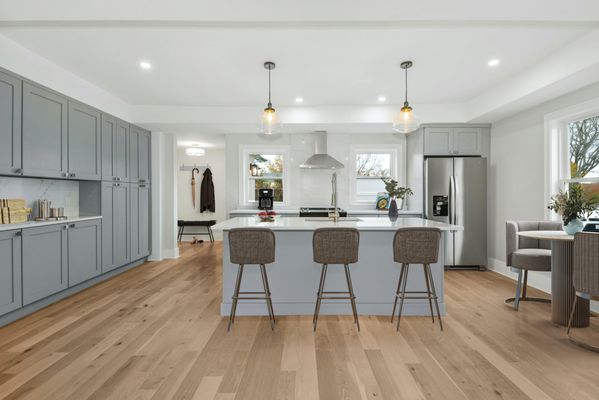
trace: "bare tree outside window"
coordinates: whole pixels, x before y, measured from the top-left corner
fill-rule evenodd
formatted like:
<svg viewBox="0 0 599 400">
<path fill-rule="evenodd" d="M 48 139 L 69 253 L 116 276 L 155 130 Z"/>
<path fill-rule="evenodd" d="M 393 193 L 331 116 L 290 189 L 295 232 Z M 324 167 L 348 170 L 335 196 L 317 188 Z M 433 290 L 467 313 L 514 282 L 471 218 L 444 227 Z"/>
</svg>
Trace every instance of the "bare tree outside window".
<svg viewBox="0 0 599 400">
<path fill-rule="evenodd" d="M 390 173 L 391 155 L 389 154 L 365 153 L 356 154 L 356 173 L 358 177 L 389 177 Z"/>
<path fill-rule="evenodd" d="M 570 166 L 571 178 L 583 178 L 589 176 L 599 176 L 599 116 L 573 122 L 568 124 L 570 151 Z"/>
</svg>

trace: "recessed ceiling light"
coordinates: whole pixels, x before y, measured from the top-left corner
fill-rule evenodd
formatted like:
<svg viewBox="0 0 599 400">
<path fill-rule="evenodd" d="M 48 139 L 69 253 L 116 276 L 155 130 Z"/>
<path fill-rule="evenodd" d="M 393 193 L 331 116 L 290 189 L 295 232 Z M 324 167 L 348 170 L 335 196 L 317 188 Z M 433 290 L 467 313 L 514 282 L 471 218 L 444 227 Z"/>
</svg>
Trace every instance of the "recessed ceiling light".
<svg viewBox="0 0 599 400">
<path fill-rule="evenodd" d="M 303 103 L 304 99 L 301 97 L 296 97 L 295 100 L 296 103 Z"/>
<path fill-rule="evenodd" d="M 388 99 L 384 96 L 379 96 L 378 99 L 379 102 L 384 102 Z"/>
<path fill-rule="evenodd" d="M 152 64 L 150 62 L 142 60 L 142 61 L 139 62 L 139 67 L 144 70 L 148 70 L 152 69 Z"/>
<path fill-rule="evenodd" d="M 500 64 L 500 60 L 498 59 L 492 59 L 488 61 L 488 66 L 493 67 L 494 67 Z"/>
</svg>

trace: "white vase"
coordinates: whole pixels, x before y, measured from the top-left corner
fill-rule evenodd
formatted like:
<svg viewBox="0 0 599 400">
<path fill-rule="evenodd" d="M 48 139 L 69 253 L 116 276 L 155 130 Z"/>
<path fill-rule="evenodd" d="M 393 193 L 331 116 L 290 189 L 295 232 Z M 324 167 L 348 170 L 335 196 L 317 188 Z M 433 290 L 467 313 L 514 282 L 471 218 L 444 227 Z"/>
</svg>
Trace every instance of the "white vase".
<svg viewBox="0 0 599 400">
<path fill-rule="evenodd" d="M 582 231 L 584 227 L 584 223 L 579 219 L 578 218 L 571 220 L 567 225 L 563 225 L 563 230 L 569 235 L 573 235 L 577 233 Z"/>
</svg>

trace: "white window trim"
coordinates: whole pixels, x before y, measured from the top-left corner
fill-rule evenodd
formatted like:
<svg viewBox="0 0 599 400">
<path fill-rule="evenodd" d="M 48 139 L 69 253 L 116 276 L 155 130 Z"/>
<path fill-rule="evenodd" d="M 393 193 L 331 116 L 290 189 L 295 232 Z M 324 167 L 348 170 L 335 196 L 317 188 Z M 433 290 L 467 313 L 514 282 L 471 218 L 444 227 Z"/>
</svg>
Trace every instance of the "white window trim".
<svg viewBox="0 0 599 400">
<path fill-rule="evenodd" d="M 599 182 L 599 178 L 589 178 L 573 179 L 569 178 L 569 145 L 567 125 L 571 122 L 599 115 L 599 97 L 582 103 L 567 107 L 555 112 L 545 115 L 544 121 L 545 133 L 545 202 L 544 206 L 545 210 L 545 218 L 552 220 L 559 220 L 559 216 L 555 213 L 548 209 L 550 198 L 561 189 L 569 182 Z"/>
<path fill-rule="evenodd" d="M 239 204 L 247 206 L 251 205 L 255 206 L 257 202 L 249 200 L 248 186 L 247 182 L 249 178 L 249 154 L 283 154 L 283 202 L 275 202 L 275 206 L 288 206 L 290 204 L 290 180 L 291 170 L 290 147 L 285 145 L 273 146 L 239 145 L 240 178 L 239 185 Z"/>
<path fill-rule="evenodd" d="M 350 204 L 355 205 L 375 204 L 376 199 L 370 200 L 358 200 L 356 196 L 356 182 L 357 178 L 355 173 L 356 167 L 356 155 L 359 153 L 391 153 L 391 168 L 390 172 L 393 179 L 398 179 L 401 184 L 405 184 L 405 168 L 401 168 L 401 176 L 398 176 L 400 170 L 398 165 L 404 160 L 403 147 L 401 144 L 384 147 L 386 145 L 351 145 L 350 150 L 349 163 L 348 167 Z"/>
</svg>

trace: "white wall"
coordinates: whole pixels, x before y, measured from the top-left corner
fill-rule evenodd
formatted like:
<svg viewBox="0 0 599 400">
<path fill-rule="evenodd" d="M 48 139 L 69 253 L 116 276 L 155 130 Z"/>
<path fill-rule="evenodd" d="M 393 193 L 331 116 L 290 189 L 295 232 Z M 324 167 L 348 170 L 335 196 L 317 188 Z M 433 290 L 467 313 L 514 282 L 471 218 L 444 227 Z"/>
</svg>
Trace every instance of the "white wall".
<svg viewBox="0 0 599 400">
<path fill-rule="evenodd" d="M 177 199 L 177 218 L 184 220 L 215 220 L 218 222 L 225 220 L 227 213 L 226 208 L 225 191 L 226 187 L 225 158 L 225 149 L 206 149 L 206 156 L 196 157 L 186 156 L 184 147 L 178 147 L 177 154 L 177 190 L 178 194 Z M 215 212 L 204 211 L 200 213 L 200 190 L 204 171 L 200 169 L 200 174 L 196 176 L 196 204 L 193 208 L 191 189 L 191 171 L 180 171 L 179 166 L 183 164 L 188 165 L 209 165 L 212 173 L 215 192 Z M 186 228 L 185 233 L 197 231 L 206 232 L 203 228 L 198 229 Z M 216 240 L 222 239 L 222 232 L 214 232 Z M 191 240 L 193 236 L 185 235 L 182 240 L 187 241 Z M 201 236 L 197 238 L 207 240 L 208 236 Z M 235 192 L 230 194 L 235 197 Z"/>
<path fill-rule="evenodd" d="M 545 216 L 545 191 L 544 116 L 562 108 L 575 105 L 599 97 L 599 84 L 594 84 L 561 97 L 551 100 L 531 109 L 493 124 L 491 135 L 491 154 L 489 159 L 488 184 L 488 248 L 489 266 L 500 272 L 513 275 L 505 267 L 505 221 L 510 220 L 543 220 Z M 549 273 L 532 273 L 529 279 L 530 284 L 546 291 L 550 290 Z"/>
<path fill-rule="evenodd" d="M 281 135 L 275 138 L 265 138 L 259 135 L 245 134 L 228 134 L 226 140 L 227 186 L 227 211 L 239 208 L 239 178 L 241 171 L 239 149 L 241 145 L 259 145 L 268 146 L 285 145 L 290 146 L 291 156 L 291 186 L 290 203 L 287 207 L 296 208 L 303 206 L 329 206 L 331 199 L 331 170 L 307 170 L 298 168 L 307 158 L 314 154 L 314 133 L 298 133 Z M 350 145 L 380 145 L 385 148 L 390 147 L 397 148 L 403 164 L 400 169 L 404 170 L 399 182 L 405 184 L 405 139 L 404 135 L 386 134 L 350 134 L 328 133 L 328 153 L 347 167 L 338 171 L 338 202 L 340 207 L 348 209 L 362 207 L 350 204 L 349 188 L 350 158 Z M 374 208 L 374 199 L 372 205 L 361 206 L 368 208 Z"/>
</svg>

